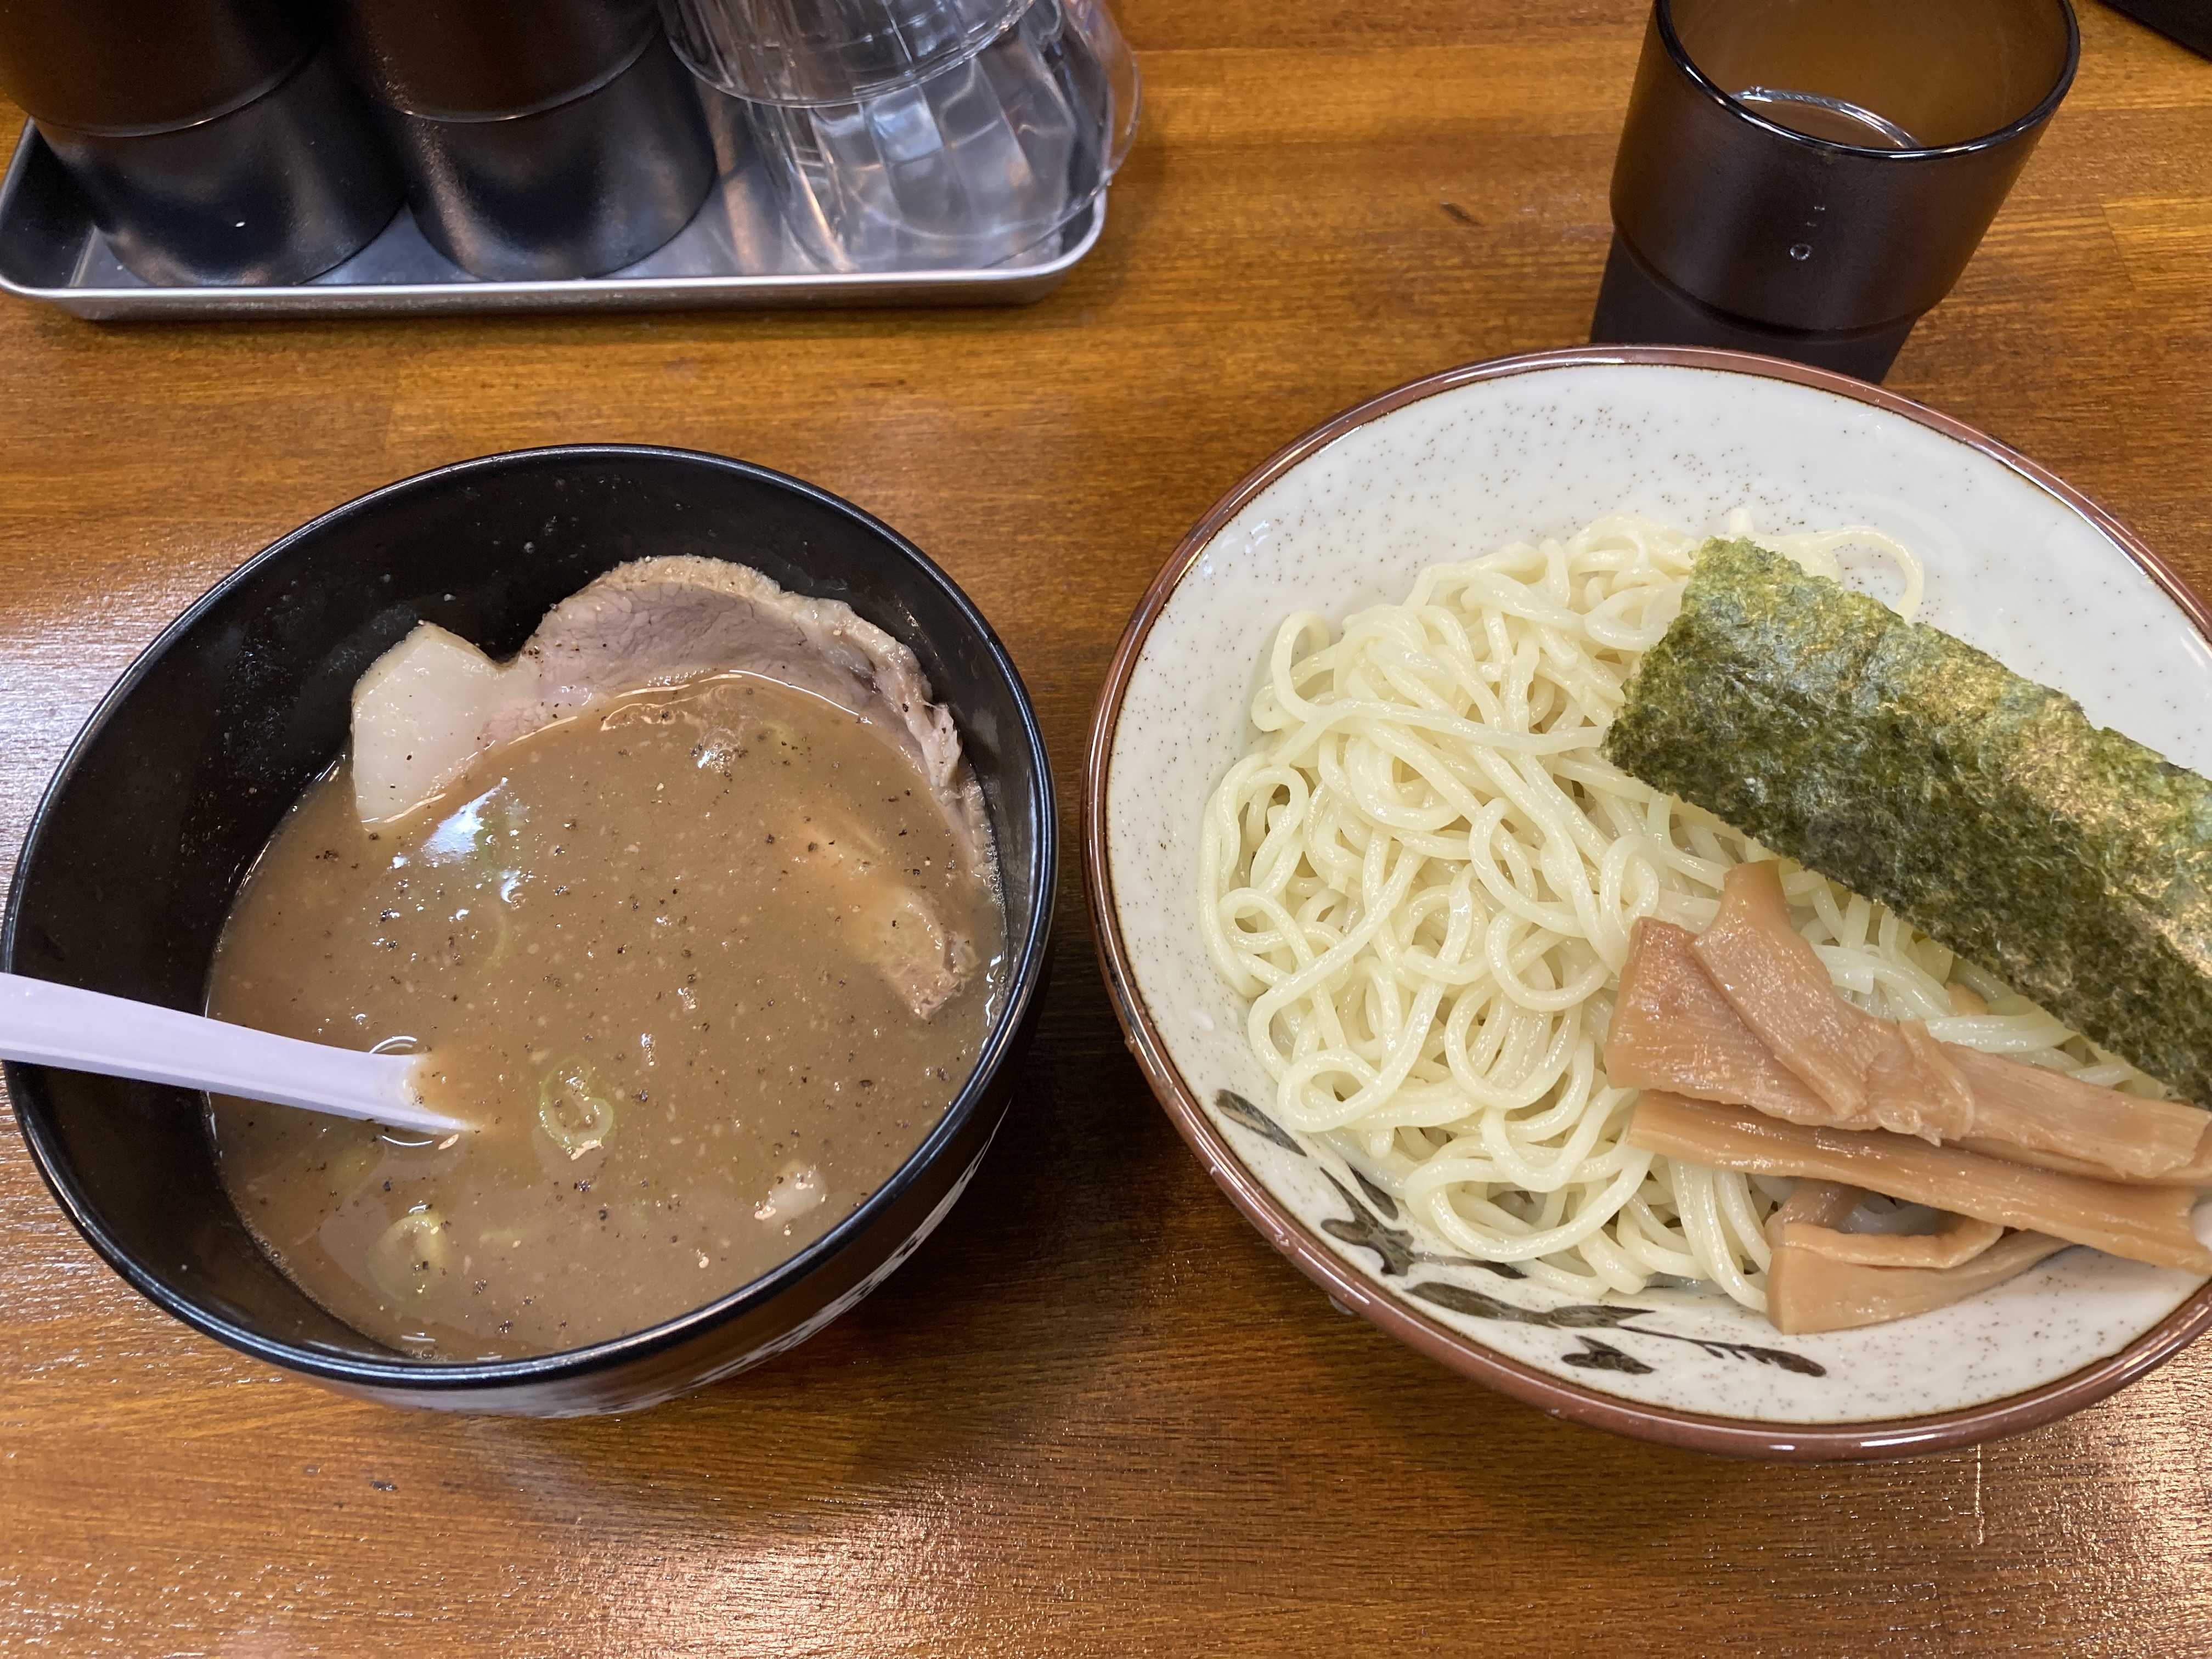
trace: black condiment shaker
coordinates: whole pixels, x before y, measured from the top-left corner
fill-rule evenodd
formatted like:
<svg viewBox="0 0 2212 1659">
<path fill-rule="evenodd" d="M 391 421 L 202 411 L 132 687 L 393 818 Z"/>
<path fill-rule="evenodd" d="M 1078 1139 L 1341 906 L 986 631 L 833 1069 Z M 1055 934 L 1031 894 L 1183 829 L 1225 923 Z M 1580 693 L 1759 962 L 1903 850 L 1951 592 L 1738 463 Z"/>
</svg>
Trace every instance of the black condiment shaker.
<svg viewBox="0 0 2212 1659">
<path fill-rule="evenodd" d="M 0 0 L 0 90 L 24 108 L 85 192 L 94 219 L 125 264 L 149 282 L 174 284 L 295 283 L 331 268 L 368 242 L 398 210 L 400 181 L 378 143 L 360 98 L 337 70 L 314 20 L 283 0 Z"/>
<path fill-rule="evenodd" d="M 370 94 L 406 175 L 408 198 L 425 237 L 461 268 L 490 280 L 536 280 L 593 276 L 632 263 L 667 241 L 691 219 L 714 182 L 716 164 L 696 91 L 667 44 L 653 0 L 330 0 L 349 71 Z"/>
</svg>

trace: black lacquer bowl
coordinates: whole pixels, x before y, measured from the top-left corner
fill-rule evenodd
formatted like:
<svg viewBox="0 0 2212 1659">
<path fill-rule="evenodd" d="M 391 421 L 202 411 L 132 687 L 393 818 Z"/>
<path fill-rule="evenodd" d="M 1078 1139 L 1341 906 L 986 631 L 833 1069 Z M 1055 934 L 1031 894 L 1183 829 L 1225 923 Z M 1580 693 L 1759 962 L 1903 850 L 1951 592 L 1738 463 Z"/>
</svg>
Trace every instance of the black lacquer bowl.
<svg viewBox="0 0 2212 1659">
<path fill-rule="evenodd" d="M 0 969 L 178 1007 L 198 1009 L 219 930 L 241 878 L 292 802 L 344 744 L 353 683 L 380 652 L 428 619 L 502 655 L 517 649 L 548 607 L 621 562 L 659 554 L 708 555 L 752 563 L 798 592 L 839 599 L 910 646 L 956 719 L 985 793 L 1005 878 L 1010 964 L 1002 1011 L 974 1073 L 937 1128 L 884 1187 L 843 1224 L 769 1274 L 682 1317 L 614 1341 L 542 1358 L 457 1364 L 410 1359 L 357 1334 L 309 1300 L 262 1254 L 219 1183 L 200 1097 L 185 1091 L 27 1065 L 4 1068 L 19 1124 L 55 1197 L 89 1243 L 137 1289 L 167 1312 L 246 1354 L 342 1390 L 398 1404 L 550 1416 L 637 1409 L 731 1374 L 803 1340 L 871 1290 L 916 1248 L 962 1191 L 1001 1121 L 1042 995 L 1057 860 L 1057 823 L 1047 757 L 1030 699 L 1002 644 L 956 586 L 909 542 L 851 505 L 788 477 L 721 457 L 657 448 L 593 445 L 521 452 L 461 463 L 392 485 L 333 510 L 275 543 L 193 605 L 134 664 L 88 722 L 33 817 L 0 930 Z"/>
</svg>

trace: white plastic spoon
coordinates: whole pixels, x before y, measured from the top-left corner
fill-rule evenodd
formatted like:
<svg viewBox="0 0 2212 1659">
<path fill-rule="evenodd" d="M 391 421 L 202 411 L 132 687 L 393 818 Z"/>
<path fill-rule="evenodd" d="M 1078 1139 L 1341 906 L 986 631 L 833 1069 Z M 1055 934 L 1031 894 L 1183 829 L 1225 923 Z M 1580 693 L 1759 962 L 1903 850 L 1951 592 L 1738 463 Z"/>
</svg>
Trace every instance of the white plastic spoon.
<svg viewBox="0 0 2212 1659">
<path fill-rule="evenodd" d="M 471 1127 L 425 1107 L 410 1078 L 422 1054 L 371 1054 L 310 1042 L 132 1000 L 15 975 L 0 974 L 0 1058 L 203 1090 L 435 1133 L 453 1133 Z"/>
</svg>

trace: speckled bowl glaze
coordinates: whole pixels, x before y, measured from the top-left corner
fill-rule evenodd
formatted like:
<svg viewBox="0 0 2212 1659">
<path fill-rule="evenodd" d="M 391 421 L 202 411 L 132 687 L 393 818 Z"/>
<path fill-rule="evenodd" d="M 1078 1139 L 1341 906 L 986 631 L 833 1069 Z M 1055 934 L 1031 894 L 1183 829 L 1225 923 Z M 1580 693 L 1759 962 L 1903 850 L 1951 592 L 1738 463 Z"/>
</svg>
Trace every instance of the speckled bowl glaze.
<svg viewBox="0 0 2212 1659">
<path fill-rule="evenodd" d="M 2198 770 L 2212 769 L 2212 615 L 2140 542 L 2086 498 L 1988 437 L 1875 386 L 1742 353 L 1593 347 L 1455 368 L 1387 393 L 1300 438 L 1239 485 L 1184 539 L 1133 616 L 1103 690 L 1091 737 L 1085 805 L 1085 867 L 1102 963 L 1131 1046 L 1177 1127 L 1244 1214 L 1338 1303 L 1449 1364 L 1553 1413 L 1640 1437 L 1736 1455 L 1808 1458 L 1891 1456 L 1948 1449 L 2042 1423 L 2101 1397 L 2169 1357 L 2212 1322 L 2212 1291 L 2193 1277 L 2074 1249 L 1990 1294 L 1915 1320 L 1828 1335 L 1788 1338 L 1723 1297 L 1652 1292 L 1590 1306 L 1454 1253 L 1320 1146 L 1286 1131 L 1268 1115 L 1273 1087 L 1243 1037 L 1243 1005 L 1213 974 L 1196 927 L 1198 830 L 1203 799 L 1250 738 L 1247 712 L 1262 648 L 1285 613 L 1309 608 L 1335 617 L 1403 592 L 1424 565 L 1573 529 L 1622 507 L 1705 532 L 1741 506 L 1765 532 L 1867 523 L 1891 531 L 1919 552 L 1929 576 L 1925 618 L 2081 700 L 2090 714 Z M 2199 1207 L 2198 1231 L 2212 1241 L 2212 1208 Z"/>
</svg>

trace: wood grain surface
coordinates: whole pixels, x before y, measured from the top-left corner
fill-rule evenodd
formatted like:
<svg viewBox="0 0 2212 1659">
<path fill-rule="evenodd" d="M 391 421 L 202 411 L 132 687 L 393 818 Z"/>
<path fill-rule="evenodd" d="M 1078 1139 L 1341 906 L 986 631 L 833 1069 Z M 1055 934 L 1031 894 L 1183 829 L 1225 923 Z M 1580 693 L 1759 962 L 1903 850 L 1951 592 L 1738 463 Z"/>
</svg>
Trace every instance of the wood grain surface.
<svg viewBox="0 0 2212 1659">
<path fill-rule="evenodd" d="M 11 1126 L 0 1134 L 0 1654 L 976 1655 L 1074 1654 L 2212 1652 L 2212 1350 L 2201 1349 L 2074 1419 L 1980 1451 L 1883 1467 L 1759 1468 L 1650 1448 L 1564 1425 L 1477 1389 L 1341 1316 L 1237 1218 L 1171 1133 L 1123 1049 L 1097 976 L 1073 857 L 1060 899 L 1057 977 L 1014 1114 L 969 1196 L 886 1288 L 803 1349 L 705 1394 L 629 1419 L 553 1424 L 442 1419 L 349 1402 L 246 1362 L 154 1311 L 98 1262 L 51 1203 Z M 641 440 L 720 450 L 802 474 L 886 517 L 939 557 L 1001 629 L 1042 706 L 1069 825 L 1095 688 L 1128 611 L 1181 531 L 1282 441 L 1368 393 L 1441 365 L 1583 339 L 1607 240 L 1606 180 L 1643 22 L 1638 0 L 1121 0 L 1146 77 L 1144 126 L 1097 252 L 1053 298 L 1028 311 L 95 327 L 16 301 L 0 305 L 0 860 L 10 860 L 44 782 L 94 701 L 176 610 L 280 532 L 372 486 L 456 458 L 559 440 Z M 1956 294 L 1915 333 L 1889 384 L 2014 442 L 2115 510 L 2201 587 L 2212 575 L 2212 64 L 2090 3 L 2080 82 Z"/>
</svg>

